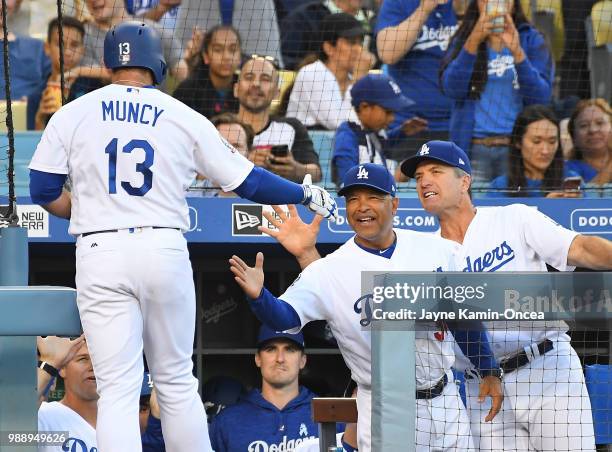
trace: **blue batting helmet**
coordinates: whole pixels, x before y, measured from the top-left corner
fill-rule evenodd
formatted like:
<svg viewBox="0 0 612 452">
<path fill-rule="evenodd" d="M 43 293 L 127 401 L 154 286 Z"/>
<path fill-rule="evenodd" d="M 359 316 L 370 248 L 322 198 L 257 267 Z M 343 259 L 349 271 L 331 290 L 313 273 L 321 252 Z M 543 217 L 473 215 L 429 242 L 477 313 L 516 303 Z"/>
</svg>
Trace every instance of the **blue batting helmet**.
<svg viewBox="0 0 612 452">
<path fill-rule="evenodd" d="M 128 21 L 115 26 L 107 32 L 104 43 L 104 62 L 107 68 L 114 69 L 133 67 L 145 68 L 151 70 L 154 76 L 154 84 L 160 84 L 164 80 L 167 66 L 163 55 L 161 39 L 157 31 L 145 23 L 134 21 Z"/>
</svg>

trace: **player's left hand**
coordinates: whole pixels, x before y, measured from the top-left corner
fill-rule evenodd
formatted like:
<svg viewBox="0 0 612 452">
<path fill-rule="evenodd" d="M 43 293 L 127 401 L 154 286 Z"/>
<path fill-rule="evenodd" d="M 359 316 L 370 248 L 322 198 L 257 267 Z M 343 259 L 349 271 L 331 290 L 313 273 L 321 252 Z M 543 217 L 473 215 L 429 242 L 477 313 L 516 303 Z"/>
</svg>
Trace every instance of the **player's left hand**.
<svg viewBox="0 0 612 452">
<path fill-rule="evenodd" d="M 478 402 L 483 402 L 487 396 L 491 396 L 491 409 L 485 418 L 485 422 L 489 422 L 498 414 L 501 409 L 504 397 L 503 393 L 502 382 L 497 376 L 487 376 L 482 379 L 479 388 Z"/>
<path fill-rule="evenodd" d="M 73 359 L 85 340 L 84 334 L 79 337 L 79 338 L 72 340 L 68 338 L 63 338 L 55 336 L 37 337 L 37 347 L 41 360 L 46 362 L 57 369 L 62 369 L 69 361 Z"/>
<path fill-rule="evenodd" d="M 253 267 L 248 266 L 242 259 L 235 255 L 229 260 L 230 265 L 230 269 L 235 276 L 235 280 L 243 290 L 248 297 L 252 299 L 258 298 L 262 290 L 264 282 L 264 277 L 263 266 L 264 256 L 262 252 L 257 252 L 255 266 Z"/>
<path fill-rule="evenodd" d="M 302 185 L 304 189 L 304 199 L 301 203 L 306 206 L 312 211 L 334 222 L 339 220 L 337 204 L 333 197 L 323 188 L 312 184 L 312 179 L 309 173 L 305 177 Z"/>
</svg>

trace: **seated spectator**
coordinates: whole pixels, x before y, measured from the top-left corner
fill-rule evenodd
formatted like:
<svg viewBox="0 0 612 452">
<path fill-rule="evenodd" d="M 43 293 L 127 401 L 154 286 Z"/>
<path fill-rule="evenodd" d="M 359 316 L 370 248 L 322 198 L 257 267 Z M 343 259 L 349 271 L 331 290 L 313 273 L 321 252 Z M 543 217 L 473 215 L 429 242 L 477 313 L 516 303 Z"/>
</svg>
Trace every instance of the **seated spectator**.
<svg viewBox="0 0 612 452">
<path fill-rule="evenodd" d="M 86 6 L 92 18 L 85 22 L 85 54 L 81 66 L 76 67 L 68 73 L 71 80 L 81 76 L 101 78 L 106 81 L 110 80 L 110 71 L 101 66 L 103 62 L 104 39 L 108 30 L 115 25 L 132 18 L 125 9 L 123 0 L 86 0 Z M 174 36 L 174 30 L 161 27 L 156 23 L 143 19 L 161 34 L 164 56 L 168 66 L 169 74 L 179 82 L 186 78 L 188 73 L 188 66 L 181 53 L 181 44 Z"/>
<path fill-rule="evenodd" d="M 44 338 L 37 338 L 37 344 L 40 357 L 38 376 L 39 395 L 44 396 L 45 392 L 43 388 L 48 388 L 51 380 L 59 376 L 63 379 L 65 395 L 59 402 L 41 402 L 38 413 L 38 432 L 68 432 L 68 438 L 60 445 L 41 446 L 38 451 L 47 452 L 76 451 L 88 451 L 97 450 L 96 430 L 97 418 L 97 404 L 98 398 L 96 381 L 87 345 L 82 335 L 77 341 L 51 336 Z M 143 380 L 143 389 L 140 396 L 151 394 L 150 413 L 143 435 L 143 452 L 163 452 L 164 448 L 159 409 L 147 375 L 145 374 Z"/>
<path fill-rule="evenodd" d="M 7 35 L 9 56 L 10 96 L 12 100 L 21 100 L 32 94 L 35 90 L 43 84 L 50 71 L 50 63 L 44 51 L 44 45 L 42 41 L 28 36 L 16 34 L 9 30 Z M 6 83 L 4 72 L 4 35 L 0 31 L 0 45 L 2 52 L 0 56 L 0 90 L 0 100 L 6 99 L 5 87 Z M 8 1 L 6 15 L 9 20 L 18 5 L 15 1 Z M 0 26 L 2 26 L 2 14 L 0 14 Z M 2 3 L 0 3 L 0 13 L 2 9 Z"/>
<path fill-rule="evenodd" d="M 69 101 L 103 86 L 102 82 L 96 78 L 79 77 L 71 83 L 66 83 L 67 88 L 62 93 L 61 84 L 60 51 L 59 40 L 59 21 L 56 17 L 48 25 L 47 39 L 44 49 L 51 62 L 51 72 L 46 83 L 40 87 L 28 97 L 27 116 L 29 130 L 43 130 L 51 116 L 62 106 L 62 94 Z M 64 51 L 63 65 L 64 71 L 69 71 L 80 64 L 84 53 L 83 41 L 84 37 L 84 28 L 82 23 L 74 17 L 68 16 L 62 16 Z"/>
<path fill-rule="evenodd" d="M 527 106 L 533 104 L 546 104 L 550 101 L 554 76 L 553 60 L 543 35 L 530 24 L 523 11 L 520 0 L 505 0 L 505 14 L 492 13 L 487 8 L 488 0 L 472 0 L 466 11 L 462 23 L 452 39 L 441 69 L 442 91 L 453 100 L 450 125 L 450 139 L 463 149 L 468 150 L 472 165 L 472 176 L 475 181 L 487 181 L 506 173 L 512 128 L 519 113 Z M 503 26 L 495 24 L 499 19 L 503 19 Z"/>
<path fill-rule="evenodd" d="M 563 159 L 563 154 L 560 144 L 559 124 L 553 112 L 547 107 L 540 105 L 533 105 L 524 109 L 517 118 L 512 133 L 512 138 L 508 164 L 509 170 L 507 174 L 498 177 L 492 181 L 490 188 L 495 189 L 488 194 L 492 197 L 526 197 L 573 198 L 583 196 L 579 190 L 580 180 L 578 175 L 572 171 L 567 169 Z M 572 178 L 577 181 L 574 187 L 563 190 L 563 181 Z"/>
<path fill-rule="evenodd" d="M 234 87 L 234 93 L 239 101 L 238 117 L 253 128 L 255 135 L 253 148 L 249 155 L 249 159 L 257 165 L 265 168 L 283 177 L 296 182 L 301 182 L 306 174 L 311 174 L 313 182 L 321 181 L 321 171 L 318 156 L 314 150 L 314 146 L 303 124 L 295 118 L 270 117 L 269 109 L 273 99 L 277 96 L 279 79 L 278 68 L 270 57 L 254 56 L 243 65 L 237 82 Z"/>
<path fill-rule="evenodd" d="M 304 340 L 302 334 L 277 333 L 263 325 L 259 333 L 255 358 L 255 363 L 260 370 L 262 378 L 262 389 L 253 389 L 237 403 L 225 409 L 218 414 L 210 425 L 210 435 L 212 447 L 216 452 L 228 452 L 254 450 L 291 450 L 305 440 L 318 436 L 318 425 L 312 421 L 311 408 L 311 400 L 315 395 L 306 388 L 299 386 L 299 372 L 306 364 L 306 355 L 304 351 Z"/>
<path fill-rule="evenodd" d="M 253 145 L 254 133 L 251 126 L 242 122 L 234 113 L 224 113 L 210 119 L 212 123 L 220 133 L 242 156 L 248 157 L 250 151 Z M 232 192 L 225 192 L 219 188 L 219 184 L 204 177 L 198 174 L 196 177 L 196 183 L 190 187 L 190 191 L 187 196 L 197 196 L 200 194 L 204 197 L 232 197 L 237 196 Z"/>
<path fill-rule="evenodd" d="M 191 39 L 193 29 L 208 30 L 219 24 L 232 25 L 239 31 L 243 44 L 243 52 L 247 55 L 256 54 L 271 55 L 281 63 L 280 41 L 278 23 L 274 4 L 274 0 L 221 0 L 182 0 L 175 28 L 175 34 L 181 43 L 185 44 Z"/>
<path fill-rule="evenodd" d="M 236 29 L 231 26 L 223 25 L 218 25 L 209 30 L 204 37 L 198 64 L 191 75 L 179 85 L 173 94 L 174 97 L 208 118 L 227 111 L 238 112 L 238 102 L 233 93 L 233 86 L 237 80 L 236 71 L 240 68 L 241 56 L 241 44 L 240 37 Z"/>
<path fill-rule="evenodd" d="M 451 101 L 440 89 L 438 74 L 442 59 L 447 49 L 450 38 L 457 28 L 457 19 L 453 7 L 454 1 L 422 0 L 385 0 L 382 4 L 378 16 L 376 27 L 376 36 L 378 55 L 381 61 L 387 65 L 389 75 L 396 81 L 406 96 L 413 100 L 416 104 L 410 111 L 396 115 L 394 127 L 405 119 L 415 114 L 428 121 L 428 129 L 410 139 L 410 148 L 415 152 L 426 142 L 434 140 L 448 140 Z"/>
<path fill-rule="evenodd" d="M 323 2 L 317 0 L 307 2 L 290 11 L 286 17 L 281 20 L 281 46 L 284 64 L 286 69 L 295 70 L 299 69 L 300 63 L 307 55 L 318 53 L 320 43 L 319 30 L 320 22 L 328 15 L 342 12 L 352 15 L 362 24 L 364 31 L 371 41 L 370 29 L 370 22 L 374 15 L 372 11 L 362 7 L 362 0 L 327 0 Z"/>
<path fill-rule="evenodd" d="M 349 169 L 361 163 L 375 163 L 385 165 L 392 174 L 396 173 L 397 162 L 387 157 L 385 152 L 391 140 L 385 130 L 393 121 L 395 112 L 408 108 L 413 102 L 402 95 L 400 88 L 389 76 L 382 74 L 369 74 L 355 83 L 351 89 L 352 104 L 357 112 L 359 123 L 348 121 L 342 123 L 336 132 L 334 143 L 334 152 L 332 160 L 334 181 L 338 184 Z M 393 138 L 397 140 L 403 133 L 402 129 L 397 129 Z M 404 129 L 408 129 L 411 124 L 407 122 Z M 411 122 L 418 122 L 423 120 L 415 119 Z"/>
<path fill-rule="evenodd" d="M 568 129 L 574 145 L 573 159 L 568 162 L 568 167 L 580 175 L 587 183 L 604 184 L 612 182 L 612 108 L 603 98 L 580 101 L 568 124 Z"/>
<path fill-rule="evenodd" d="M 373 55 L 363 48 L 364 29 L 357 19 L 346 13 L 330 14 L 322 20 L 319 29 L 319 39 L 318 60 L 301 68 L 297 74 L 288 102 L 287 116 L 294 117 L 310 129 L 336 130 L 343 121 L 356 121 L 356 115 L 351 105 L 349 90 L 351 84 L 367 74 L 374 61 Z"/>
</svg>

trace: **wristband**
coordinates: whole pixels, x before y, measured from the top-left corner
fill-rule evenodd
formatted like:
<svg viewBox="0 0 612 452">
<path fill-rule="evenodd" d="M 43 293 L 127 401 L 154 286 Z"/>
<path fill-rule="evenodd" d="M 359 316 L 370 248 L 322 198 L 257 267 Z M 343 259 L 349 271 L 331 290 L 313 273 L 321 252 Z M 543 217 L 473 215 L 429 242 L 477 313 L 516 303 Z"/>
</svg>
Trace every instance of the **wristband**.
<svg viewBox="0 0 612 452">
<path fill-rule="evenodd" d="M 46 362 L 44 361 L 38 361 L 38 368 L 46 372 L 51 376 L 56 378 L 59 374 L 59 373 L 57 369 Z"/>
</svg>

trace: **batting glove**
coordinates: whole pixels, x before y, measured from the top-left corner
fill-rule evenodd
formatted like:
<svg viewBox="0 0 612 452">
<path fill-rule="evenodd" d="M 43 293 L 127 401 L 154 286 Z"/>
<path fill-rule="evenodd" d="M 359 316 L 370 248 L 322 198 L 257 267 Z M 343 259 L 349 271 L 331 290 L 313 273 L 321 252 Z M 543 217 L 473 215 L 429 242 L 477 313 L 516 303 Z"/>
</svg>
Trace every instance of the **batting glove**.
<svg viewBox="0 0 612 452">
<path fill-rule="evenodd" d="M 304 191 L 304 197 L 302 204 L 308 207 L 312 211 L 334 222 L 338 221 L 338 210 L 337 205 L 333 197 L 324 189 L 318 186 L 312 184 L 312 179 L 310 174 L 307 174 L 304 179 L 302 186 Z"/>
</svg>

